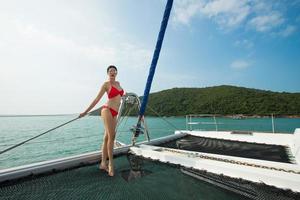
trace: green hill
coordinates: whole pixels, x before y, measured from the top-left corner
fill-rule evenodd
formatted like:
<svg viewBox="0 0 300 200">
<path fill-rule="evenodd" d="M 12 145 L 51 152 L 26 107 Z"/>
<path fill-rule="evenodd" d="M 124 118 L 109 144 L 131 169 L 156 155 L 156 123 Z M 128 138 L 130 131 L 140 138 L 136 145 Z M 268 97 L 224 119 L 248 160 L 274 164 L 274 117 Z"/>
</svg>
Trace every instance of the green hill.
<svg viewBox="0 0 300 200">
<path fill-rule="evenodd" d="M 257 115 L 268 115 L 272 114 L 279 115 L 295 115 L 300 116 L 300 93 L 275 92 L 231 86 L 222 85 L 222 86 L 209 87 L 205 88 L 174 88 L 150 94 L 149 99 L 148 106 L 152 108 L 163 116 L 180 116 L 188 114 L 216 114 L 227 115 L 234 114 Z M 155 115 L 148 107 L 147 109 L 146 115 Z M 97 115 L 100 111 L 96 111 Z"/>
</svg>

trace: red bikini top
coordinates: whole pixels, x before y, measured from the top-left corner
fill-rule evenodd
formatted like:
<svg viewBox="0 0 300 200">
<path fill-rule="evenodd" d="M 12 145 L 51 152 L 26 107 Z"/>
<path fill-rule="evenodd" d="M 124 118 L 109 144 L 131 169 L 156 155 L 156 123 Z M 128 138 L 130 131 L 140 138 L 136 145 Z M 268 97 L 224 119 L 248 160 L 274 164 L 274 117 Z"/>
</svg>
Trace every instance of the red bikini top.
<svg viewBox="0 0 300 200">
<path fill-rule="evenodd" d="M 108 98 L 110 99 L 115 97 L 119 95 L 122 96 L 123 96 L 124 92 L 123 89 L 119 90 L 115 87 L 112 85 L 111 84 L 111 88 L 108 94 Z"/>
</svg>

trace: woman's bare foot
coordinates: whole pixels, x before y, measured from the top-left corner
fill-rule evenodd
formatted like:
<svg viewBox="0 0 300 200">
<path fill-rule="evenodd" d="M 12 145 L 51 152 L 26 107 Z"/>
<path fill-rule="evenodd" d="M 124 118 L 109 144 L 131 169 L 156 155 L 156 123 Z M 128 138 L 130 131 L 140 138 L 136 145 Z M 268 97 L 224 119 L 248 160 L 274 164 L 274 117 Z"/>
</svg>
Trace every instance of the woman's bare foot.
<svg viewBox="0 0 300 200">
<path fill-rule="evenodd" d="M 114 169 L 113 165 L 108 165 L 108 175 L 112 177 L 114 176 Z"/>
<path fill-rule="evenodd" d="M 101 170 L 105 170 L 104 171 L 108 172 L 108 168 L 107 164 L 101 162 L 99 166 L 100 171 Z"/>
</svg>

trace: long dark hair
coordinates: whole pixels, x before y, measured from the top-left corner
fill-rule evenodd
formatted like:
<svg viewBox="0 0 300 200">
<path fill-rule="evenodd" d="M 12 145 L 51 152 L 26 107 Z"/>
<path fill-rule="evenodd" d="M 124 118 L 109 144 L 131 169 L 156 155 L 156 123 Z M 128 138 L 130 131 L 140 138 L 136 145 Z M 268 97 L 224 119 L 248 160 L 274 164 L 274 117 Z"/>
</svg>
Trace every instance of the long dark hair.
<svg viewBox="0 0 300 200">
<path fill-rule="evenodd" d="M 116 67 L 117 66 L 111 65 L 109 67 L 108 65 L 107 72 L 108 74 L 109 69 L 113 68 L 114 69 L 117 71 L 118 71 Z"/>
</svg>

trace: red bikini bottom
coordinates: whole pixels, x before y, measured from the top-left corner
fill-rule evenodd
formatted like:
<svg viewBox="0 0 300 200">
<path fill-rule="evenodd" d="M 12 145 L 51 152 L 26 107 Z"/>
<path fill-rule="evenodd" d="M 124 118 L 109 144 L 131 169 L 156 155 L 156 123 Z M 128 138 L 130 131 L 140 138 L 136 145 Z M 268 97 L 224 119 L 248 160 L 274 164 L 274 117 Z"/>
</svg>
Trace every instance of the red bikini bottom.
<svg viewBox="0 0 300 200">
<path fill-rule="evenodd" d="M 111 108 L 106 105 L 104 105 L 100 108 L 104 109 L 102 108 L 108 108 L 112 115 L 112 117 L 114 117 L 118 115 L 118 112 L 112 108 Z"/>
</svg>

